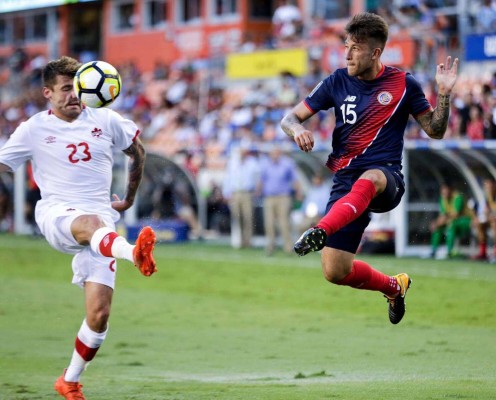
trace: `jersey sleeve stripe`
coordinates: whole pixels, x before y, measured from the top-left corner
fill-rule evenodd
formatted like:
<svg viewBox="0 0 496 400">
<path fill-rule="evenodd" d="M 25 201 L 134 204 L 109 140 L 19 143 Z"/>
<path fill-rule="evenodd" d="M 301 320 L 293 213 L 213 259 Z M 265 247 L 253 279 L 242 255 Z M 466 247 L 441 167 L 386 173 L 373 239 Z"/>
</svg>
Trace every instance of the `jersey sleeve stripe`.
<svg viewBox="0 0 496 400">
<path fill-rule="evenodd" d="M 434 111 L 433 110 L 432 106 L 425 109 L 425 110 L 418 113 L 413 116 L 415 117 L 421 116 L 423 115 L 430 111 Z"/>
<path fill-rule="evenodd" d="M 307 107 L 307 109 L 313 113 L 315 113 L 315 110 L 314 110 L 310 107 L 306 101 L 307 100 L 303 100 L 303 104 Z"/>
</svg>

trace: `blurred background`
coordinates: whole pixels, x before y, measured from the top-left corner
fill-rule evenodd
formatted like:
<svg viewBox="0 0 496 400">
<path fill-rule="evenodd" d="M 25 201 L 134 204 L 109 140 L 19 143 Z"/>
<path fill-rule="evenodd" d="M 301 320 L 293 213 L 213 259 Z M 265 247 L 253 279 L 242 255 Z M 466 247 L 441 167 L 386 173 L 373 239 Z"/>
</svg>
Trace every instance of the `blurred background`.
<svg viewBox="0 0 496 400">
<path fill-rule="evenodd" d="M 252 236 L 245 243 L 241 223 L 232 213 L 233 189 L 241 178 L 228 172 L 247 156 L 263 169 L 273 148 L 279 148 L 293 164 L 297 179 L 290 181 L 292 206 L 288 218 L 294 240 L 319 217 L 321 201 L 329 191 L 332 174 L 323 166 L 331 147 L 334 111 L 321 112 L 306 123 L 316 136 L 316 149 L 310 154 L 302 154 L 278 126 L 281 119 L 290 108 L 305 97 L 320 80 L 345 64 L 343 48 L 344 27 L 350 16 L 365 10 L 382 15 L 390 25 L 390 36 L 382 62 L 411 72 L 422 85 L 431 105 L 436 106 L 435 67 L 449 55 L 460 58 L 459 79 L 452 98 L 452 109 L 445 141 L 430 141 L 412 118 L 405 133 L 404 171 L 408 189 L 400 206 L 390 214 L 374 215 L 360 251 L 424 256 L 430 253 L 430 223 L 438 214 L 439 189 L 447 180 L 465 197 L 474 217 L 484 202 L 483 180 L 496 178 L 496 2 L 459 0 L 292 0 L 105 0 L 87 1 L 41 0 L 37 1 L 13 0 L 0 2 L 0 147 L 20 123 L 48 106 L 41 94 L 41 70 L 47 61 L 67 54 L 84 62 L 100 58 L 116 66 L 122 76 L 123 90 L 111 108 L 138 123 L 148 153 L 145 174 L 135 206 L 125 214 L 119 229 L 132 239 L 142 224 L 153 224 L 162 243 L 195 240 L 230 243 L 234 247 L 266 247 L 263 205 L 264 190 L 254 174 L 253 195 Z M 14 175 L 0 175 L 0 232 L 37 235 L 32 212 L 39 195 L 28 164 Z M 115 193 L 122 193 L 125 176 L 125 159 L 116 153 Z M 470 256 L 476 252 L 477 235 L 475 225 L 472 233 L 460 240 L 460 252 Z M 322 197 L 316 194 L 322 182 L 327 186 Z"/>
</svg>

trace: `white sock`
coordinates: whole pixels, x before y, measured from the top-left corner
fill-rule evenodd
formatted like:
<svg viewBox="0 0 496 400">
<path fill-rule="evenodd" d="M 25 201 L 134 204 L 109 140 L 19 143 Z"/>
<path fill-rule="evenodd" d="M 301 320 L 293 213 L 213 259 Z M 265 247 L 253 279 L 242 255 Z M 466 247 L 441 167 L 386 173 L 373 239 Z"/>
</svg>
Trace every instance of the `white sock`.
<svg viewBox="0 0 496 400">
<path fill-rule="evenodd" d="M 114 241 L 111 249 L 112 253 L 115 258 L 125 259 L 133 263 L 134 263 L 134 259 L 133 252 L 135 246 L 128 243 L 124 237 L 120 236 L 114 239 Z"/>
<path fill-rule="evenodd" d="M 134 245 L 129 244 L 125 238 L 121 236 L 117 236 L 114 240 L 111 249 L 112 257 L 120 259 L 125 259 L 133 263 L 134 263 L 134 259 L 133 254 Z M 116 231 L 107 227 L 103 227 L 96 230 L 93 235 L 90 241 L 90 246 L 93 251 L 99 254 L 103 254 L 100 249 L 100 245 L 105 236 Z"/>
<path fill-rule="evenodd" d="M 93 350 L 94 351 L 93 356 L 104 341 L 108 331 L 108 326 L 105 332 L 99 333 L 92 331 L 88 326 L 85 319 L 83 322 L 77 335 L 77 340 L 83 343 L 84 346 Z M 82 374 L 92 358 L 86 361 L 75 348 L 70 364 L 65 373 L 64 380 L 68 382 L 79 382 L 81 374 Z"/>
<path fill-rule="evenodd" d="M 74 350 L 73 353 L 70 364 L 67 369 L 64 376 L 64 380 L 68 382 L 79 382 L 81 374 L 83 373 L 88 363 L 78 354 L 76 350 Z"/>
</svg>

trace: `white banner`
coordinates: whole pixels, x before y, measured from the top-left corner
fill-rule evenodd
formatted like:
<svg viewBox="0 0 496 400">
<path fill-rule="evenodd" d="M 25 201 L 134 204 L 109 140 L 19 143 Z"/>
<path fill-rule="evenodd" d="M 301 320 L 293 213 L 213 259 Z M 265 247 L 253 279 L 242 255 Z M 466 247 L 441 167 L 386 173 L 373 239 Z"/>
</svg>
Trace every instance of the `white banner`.
<svg viewBox="0 0 496 400">
<path fill-rule="evenodd" d="M 33 9 L 56 6 L 64 4 L 75 3 L 87 1 L 96 1 L 94 0 L 0 0 L 0 14 L 10 12 L 16 11 Z"/>
</svg>

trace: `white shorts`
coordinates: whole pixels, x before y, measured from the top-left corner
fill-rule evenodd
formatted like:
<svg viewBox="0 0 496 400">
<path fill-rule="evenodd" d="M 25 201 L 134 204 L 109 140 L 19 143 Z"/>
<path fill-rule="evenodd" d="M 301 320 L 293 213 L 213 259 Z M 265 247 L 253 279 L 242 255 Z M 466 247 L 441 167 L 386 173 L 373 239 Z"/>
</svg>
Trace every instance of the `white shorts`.
<svg viewBox="0 0 496 400">
<path fill-rule="evenodd" d="M 71 223 L 78 217 L 82 215 L 88 215 L 89 213 L 84 211 L 59 205 L 55 205 L 36 213 L 36 220 L 41 232 L 52 247 L 61 252 L 70 254 L 74 254 L 72 262 L 73 276 L 72 283 L 76 284 L 83 287 L 84 283 L 88 281 L 98 283 L 114 288 L 115 284 L 115 276 L 117 268 L 117 261 L 113 258 L 105 257 L 93 251 L 89 245 L 86 246 L 78 244 L 71 232 Z M 113 221 L 108 218 L 103 218 L 106 226 L 115 230 L 115 225 Z"/>
</svg>

